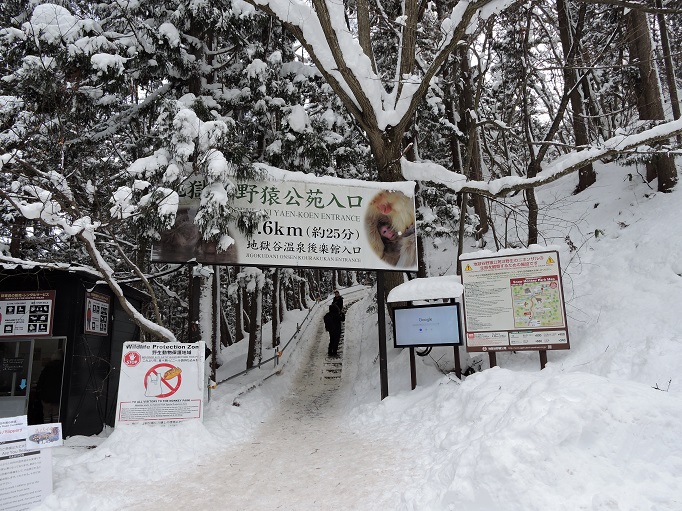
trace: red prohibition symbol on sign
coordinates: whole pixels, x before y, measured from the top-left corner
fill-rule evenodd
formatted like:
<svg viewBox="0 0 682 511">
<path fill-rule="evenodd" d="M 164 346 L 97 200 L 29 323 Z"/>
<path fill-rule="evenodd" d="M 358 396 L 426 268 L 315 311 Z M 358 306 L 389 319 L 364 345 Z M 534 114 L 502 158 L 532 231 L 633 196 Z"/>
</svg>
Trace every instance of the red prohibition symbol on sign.
<svg viewBox="0 0 682 511">
<path fill-rule="evenodd" d="M 154 397 L 161 398 L 165 398 L 174 394 L 180 387 L 182 379 L 179 368 L 169 363 L 159 363 L 150 368 L 145 375 L 144 382 L 145 390 L 147 390 L 149 380 L 155 381 L 158 379 L 161 389 L 167 389 L 167 392 L 162 392 Z M 168 379 L 163 378 L 172 370 L 177 373 Z"/>
</svg>

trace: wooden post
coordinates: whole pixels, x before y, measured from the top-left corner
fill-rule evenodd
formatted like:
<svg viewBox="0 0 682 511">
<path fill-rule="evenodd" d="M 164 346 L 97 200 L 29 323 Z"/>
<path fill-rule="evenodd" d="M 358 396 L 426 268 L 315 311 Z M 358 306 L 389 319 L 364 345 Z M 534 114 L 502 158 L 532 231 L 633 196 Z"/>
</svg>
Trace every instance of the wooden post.
<svg viewBox="0 0 682 511">
<path fill-rule="evenodd" d="M 540 350 L 539 352 L 541 369 L 544 369 L 547 363 L 547 351 L 545 350 Z"/>
<path fill-rule="evenodd" d="M 381 398 L 382 400 L 388 396 L 388 382 L 387 359 L 386 336 L 385 313 L 384 280 L 384 272 L 380 270 L 376 272 L 377 282 L 377 302 L 379 342 L 380 381 L 381 385 Z"/>
<path fill-rule="evenodd" d="M 414 390 L 417 384 L 416 371 L 415 355 L 415 351 L 414 347 L 409 347 L 410 366 L 411 378 L 411 389 Z"/>
<path fill-rule="evenodd" d="M 491 368 L 497 366 L 496 357 L 496 353 L 494 352 L 488 352 L 489 358 L 489 363 Z"/>
<path fill-rule="evenodd" d="M 189 312 L 188 339 L 190 343 L 195 343 L 201 340 L 201 334 L 199 326 L 199 317 L 201 285 L 201 278 L 195 274 L 196 264 L 189 267 L 190 271 L 189 282 Z"/>
<path fill-rule="evenodd" d="M 457 377 L 457 378 L 461 379 L 462 374 L 461 365 L 460 355 L 459 350 L 459 346 L 454 346 L 454 351 L 455 373 Z"/>
</svg>

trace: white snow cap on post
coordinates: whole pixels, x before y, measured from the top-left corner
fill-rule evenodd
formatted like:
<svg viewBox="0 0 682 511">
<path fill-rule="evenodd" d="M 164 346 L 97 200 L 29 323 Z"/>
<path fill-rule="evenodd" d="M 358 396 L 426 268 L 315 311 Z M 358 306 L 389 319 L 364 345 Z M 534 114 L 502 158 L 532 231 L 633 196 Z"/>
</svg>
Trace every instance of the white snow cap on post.
<svg viewBox="0 0 682 511">
<path fill-rule="evenodd" d="M 428 300 L 435 299 L 458 298 L 463 294 L 464 289 L 461 281 L 461 277 L 456 275 L 424 278 L 418 278 L 404 283 L 392 289 L 389 293 L 387 300 L 390 303 L 407 301 Z"/>
</svg>

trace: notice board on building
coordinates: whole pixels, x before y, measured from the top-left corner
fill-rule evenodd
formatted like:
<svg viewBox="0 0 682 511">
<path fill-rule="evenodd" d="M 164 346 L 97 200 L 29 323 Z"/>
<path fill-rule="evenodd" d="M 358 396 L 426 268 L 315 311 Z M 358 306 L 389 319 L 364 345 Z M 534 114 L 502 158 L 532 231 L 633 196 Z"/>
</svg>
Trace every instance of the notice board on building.
<svg viewBox="0 0 682 511">
<path fill-rule="evenodd" d="M 52 290 L 47 291 L 32 291 L 0 292 L 0 337 L 46 337 L 52 335 L 53 312 L 56 292 Z"/>
<path fill-rule="evenodd" d="M 196 343 L 124 342 L 117 401 L 116 426 L 135 424 L 171 424 L 193 420 L 202 420 L 205 383 L 204 378 L 204 366 L 205 350 L 204 341 Z"/>
<path fill-rule="evenodd" d="M 105 336 L 108 335 L 109 313 L 111 309 L 110 304 L 110 297 L 101 293 L 93 292 L 86 292 L 84 323 L 84 331 L 86 334 L 101 335 Z"/>
<path fill-rule="evenodd" d="M 569 349 L 569 343 L 559 256 L 557 251 L 549 250 L 508 255 L 499 255 L 477 258 L 475 254 L 464 254 L 460 261 L 462 280 L 464 287 L 464 317 L 466 346 L 468 352 L 501 351 L 543 350 Z"/>
</svg>

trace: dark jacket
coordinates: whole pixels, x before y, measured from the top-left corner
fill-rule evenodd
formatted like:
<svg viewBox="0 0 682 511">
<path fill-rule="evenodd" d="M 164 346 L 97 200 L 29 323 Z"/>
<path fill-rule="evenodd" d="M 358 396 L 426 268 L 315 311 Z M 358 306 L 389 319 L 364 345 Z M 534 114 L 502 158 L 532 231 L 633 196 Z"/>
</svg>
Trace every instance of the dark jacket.
<svg viewBox="0 0 682 511">
<path fill-rule="evenodd" d="M 37 389 L 42 401 L 53 404 L 59 404 L 61 395 L 63 360 L 51 360 L 44 368 L 39 377 L 37 384 Z"/>
<path fill-rule="evenodd" d="M 333 304 L 329 305 L 329 311 L 324 317 L 325 329 L 332 335 L 340 335 L 341 331 L 341 319 L 340 312 L 337 306 Z"/>
</svg>

